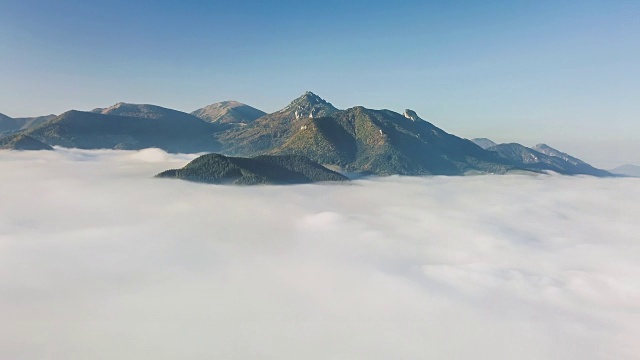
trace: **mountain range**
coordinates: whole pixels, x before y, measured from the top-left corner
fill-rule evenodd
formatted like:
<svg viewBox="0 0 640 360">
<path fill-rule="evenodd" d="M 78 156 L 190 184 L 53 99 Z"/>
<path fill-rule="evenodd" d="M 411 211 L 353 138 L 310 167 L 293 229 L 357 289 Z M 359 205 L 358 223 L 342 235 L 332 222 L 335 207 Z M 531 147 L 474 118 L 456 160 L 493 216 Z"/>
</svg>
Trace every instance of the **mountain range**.
<svg viewBox="0 0 640 360">
<path fill-rule="evenodd" d="M 486 138 L 477 138 L 471 140 L 486 150 L 496 152 L 501 157 L 524 165 L 528 170 L 553 171 L 563 174 L 574 175 L 582 174 L 596 176 L 611 176 L 612 174 L 604 170 L 598 169 L 578 159 L 544 144 L 538 144 L 531 148 L 515 143 L 498 144 Z"/>
<path fill-rule="evenodd" d="M 403 114 L 387 110 L 375 110 L 357 106 L 342 110 L 311 92 L 306 92 L 281 110 L 268 114 L 248 105 L 233 101 L 216 103 L 188 113 L 153 105 L 120 103 L 108 107 L 85 111 L 71 110 L 60 115 L 17 120 L 4 116 L 0 117 L 0 125 L 5 134 L 23 134 L 47 145 L 88 149 L 137 149 L 156 147 L 167 151 L 184 153 L 213 152 L 235 157 L 244 157 L 292 155 L 303 156 L 324 165 L 329 165 L 341 171 L 381 175 L 459 175 L 469 173 L 504 173 L 520 170 L 539 172 L 550 170 L 564 174 L 586 174 L 605 177 L 610 174 L 545 145 L 528 148 L 518 144 L 496 144 L 487 139 L 467 140 L 448 133 L 419 117 L 414 111 L 407 109 Z"/>
</svg>

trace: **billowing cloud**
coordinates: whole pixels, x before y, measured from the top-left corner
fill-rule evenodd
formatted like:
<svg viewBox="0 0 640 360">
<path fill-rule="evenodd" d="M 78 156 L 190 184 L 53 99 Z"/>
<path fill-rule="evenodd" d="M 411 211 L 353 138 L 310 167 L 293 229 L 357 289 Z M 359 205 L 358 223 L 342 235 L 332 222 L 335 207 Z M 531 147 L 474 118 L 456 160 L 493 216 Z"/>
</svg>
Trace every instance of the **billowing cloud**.
<svg viewBox="0 0 640 360">
<path fill-rule="evenodd" d="M 0 159 L 0 347 L 3 359 L 24 359 L 531 359 L 631 359 L 640 357 L 640 222 L 640 182 L 636 179 L 603 179 L 559 176 L 391 177 L 340 184 L 249 187 L 214 186 L 151 177 L 160 171 L 185 165 L 193 155 L 172 155 L 153 149 L 138 152 L 60 150 L 46 153 L 1 152 Z"/>
</svg>

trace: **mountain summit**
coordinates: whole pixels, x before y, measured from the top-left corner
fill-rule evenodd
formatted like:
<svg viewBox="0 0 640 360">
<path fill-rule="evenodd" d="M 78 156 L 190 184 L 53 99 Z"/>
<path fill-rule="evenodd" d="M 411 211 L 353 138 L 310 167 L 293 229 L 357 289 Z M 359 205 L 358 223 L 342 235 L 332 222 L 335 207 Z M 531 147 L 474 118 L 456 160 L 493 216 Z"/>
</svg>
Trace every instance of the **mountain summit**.
<svg viewBox="0 0 640 360">
<path fill-rule="evenodd" d="M 193 122 L 200 122 L 202 120 L 192 115 L 180 111 L 149 104 L 133 104 L 120 102 L 107 108 L 100 108 L 92 110 L 93 113 L 97 113 L 105 115 L 113 115 L 130 117 L 148 119 L 157 119 L 168 120 L 176 122 L 180 121 Z"/>
<path fill-rule="evenodd" d="M 250 123 L 267 114 L 260 110 L 239 102 L 231 100 L 212 104 L 194 111 L 191 114 L 205 121 L 213 123 L 230 124 L 245 124 Z"/>
<path fill-rule="evenodd" d="M 285 108 L 279 111 L 279 113 L 293 113 L 296 119 L 307 118 L 321 117 L 330 115 L 338 111 L 333 105 L 312 92 L 306 91 L 303 95 L 293 101 Z"/>
</svg>

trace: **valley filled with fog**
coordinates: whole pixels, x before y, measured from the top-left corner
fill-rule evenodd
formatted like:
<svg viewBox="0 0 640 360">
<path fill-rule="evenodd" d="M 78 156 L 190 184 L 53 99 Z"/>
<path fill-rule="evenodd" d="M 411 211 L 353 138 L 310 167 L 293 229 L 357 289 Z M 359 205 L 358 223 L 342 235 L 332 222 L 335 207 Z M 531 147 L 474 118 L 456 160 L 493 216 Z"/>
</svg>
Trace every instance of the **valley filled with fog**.
<svg viewBox="0 0 640 360">
<path fill-rule="evenodd" d="M 556 359 L 632 359 L 640 357 L 640 207 L 640 179 L 547 175 L 493 175 L 458 177 L 386 177 L 357 180 L 346 183 L 285 186 L 222 186 L 152 178 L 158 172 L 183 166 L 196 155 L 174 155 L 155 149 L 136 151 L 58 149 L 54 152 L 0 152 L 0 321 L 0 357 L 8 359 Z"/>
</svg>

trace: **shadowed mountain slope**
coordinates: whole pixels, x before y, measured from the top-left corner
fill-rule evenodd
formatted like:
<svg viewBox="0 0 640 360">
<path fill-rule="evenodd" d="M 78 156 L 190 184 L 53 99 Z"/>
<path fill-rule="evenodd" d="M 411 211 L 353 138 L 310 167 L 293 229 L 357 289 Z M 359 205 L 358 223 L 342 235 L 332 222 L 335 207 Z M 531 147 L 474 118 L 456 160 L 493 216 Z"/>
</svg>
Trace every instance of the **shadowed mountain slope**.
<svg viewBox="0 0 640 360">
<path fill-rule="evenodd" d="M 37 127 L 29 129 L 24 133 L 48 144 L 72 148 L 93 149 L 105 148 L 110 149 L 139 149 L 151 147 L 157 147 L 170 152 L 193 152 L 216 151 L 219 147 L 217 143 L 212 136 L 218 129 L 216 125 L 207 123 L 191 115 L 178 112 L 178 116 L 171 116 L 167 113 L 156 116 L 141 117 L 123 116 L 71 110 Z"/>
<path fill-rule="evenodd" d="M 37 126 L 52 119 L 56 117 L 56 115 L 48 115 L 36 117 L 12 118 L 7 116 L 3 114 L 0 114 L 0 134 L 4 133 L 7 134 L 15 132 Z"/>
<path fill-rule="evenodd" d="M 53 150 L 52 147 L 29 136 L 22 134 L 14 134 L 0 139 L 0 149 L 5 150 Z"/>
</svg>

